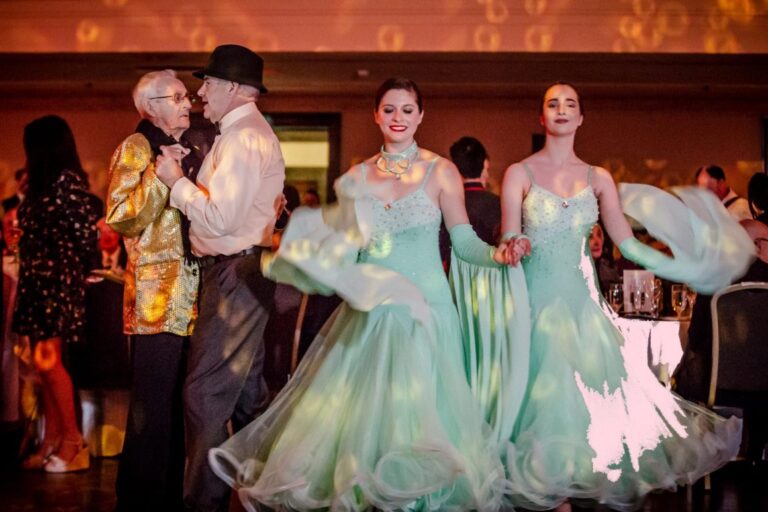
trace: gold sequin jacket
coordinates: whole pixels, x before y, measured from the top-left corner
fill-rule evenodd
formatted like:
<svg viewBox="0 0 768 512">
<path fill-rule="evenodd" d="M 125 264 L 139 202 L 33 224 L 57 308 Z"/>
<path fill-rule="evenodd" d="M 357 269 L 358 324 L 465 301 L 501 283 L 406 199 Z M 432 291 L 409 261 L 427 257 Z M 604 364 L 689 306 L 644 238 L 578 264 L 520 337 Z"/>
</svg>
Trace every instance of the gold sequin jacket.
<svg viewBox="0 0 768 512">
<path fill-rule="evenodd" d="M 107 223 L 124 236 L 128 255 L 125 277 L 124 304 L 124 333 L 129 334 L 155 334 L 165 332 L 185 336 L 191 334 L 197 314 L 198 269 L 196 264 L 185 264 L 181 230 L 181 213 L 168 205 L 169 190 L 155 174 L 155 163 L 149 142 L 142 133 L 134 133 L 123 141 L 113 155 L 110 165 L 110 182 L 107 197 Z"/>
</svg>

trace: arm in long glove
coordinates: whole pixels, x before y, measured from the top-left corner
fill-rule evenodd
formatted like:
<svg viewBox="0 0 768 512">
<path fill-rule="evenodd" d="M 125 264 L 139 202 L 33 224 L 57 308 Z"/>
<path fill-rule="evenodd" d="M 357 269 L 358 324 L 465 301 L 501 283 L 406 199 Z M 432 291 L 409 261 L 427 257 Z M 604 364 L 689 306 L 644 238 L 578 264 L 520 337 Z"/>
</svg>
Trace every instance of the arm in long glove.
<svg viewBox="0 0 768 512">
<path fill-rule="evenodd" d="M 452 245 L 452 249 L 458 257 L 467 262 L 480 266 L 497 268 L 503 266 L 494 260 L 494 254 L 497 249 L 481 240 L 476 234 L 474 230 L 470 224 L 459 224 L 452 227 L 449 231 Z"/>
</svg>

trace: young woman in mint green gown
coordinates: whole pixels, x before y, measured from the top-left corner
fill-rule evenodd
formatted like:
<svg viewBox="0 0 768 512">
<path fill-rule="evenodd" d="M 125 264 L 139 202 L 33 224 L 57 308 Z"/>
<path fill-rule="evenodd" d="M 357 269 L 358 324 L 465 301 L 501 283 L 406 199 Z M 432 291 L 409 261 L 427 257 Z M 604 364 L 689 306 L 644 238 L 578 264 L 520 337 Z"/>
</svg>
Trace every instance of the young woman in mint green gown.
<svg viewBox="0 0 768 512">
<path fill-rule="evenodd" d="M 505 476 L 496 440 L 492 438 L 467 385 L 458 318 L 438 252 L 438 232 L 442 218 L 450 230 L 454 249 L 464 261 L 495 268 L 505 259 L 505 246 L 495 249 L 480 241 L 468 225 L 460 175 L 451 162 L 415 144 L 414 136 L 424 114 L 418 88 L 408 80 L 387 80 L 380 89 L 375 102 L 375 119 L 385 139 L 380 152 L 350 170 L 336 182 L 337 206 L 295 210 L 275 258 L 265 262 L 268 275 L 308 292 L 337 293 L 345 300 L 320 333 L 287 386 L 264 414 L 209 455 L 214 472 L 236 489 L 242 502 L 250 511 L 262 504 L 279 509 L 353 511 L 375 508 L 385 510 L 499 510 Z"/>
<path fill-rule="evenodd" d="M 621 185 L 619 194 L 608 170 L 584 163 L 574 152 L 574 138 L 584 118 L 578 92 L 569 84 L 556 84 L 545 91 L 540 120 L 546 132 L 545 148 L 507 169 L 502 188 L 503 229 L 511 243 L 513 264 L 525 253 L 522 260 L 530 303 L 530 353 L 524 394 L 507 397 L 514 405 L 509 412 L 505 461 L 510 483 L 509 495 L 513 504 L 531 510 L 570 510 L 570 501 L 584 499 L 597 501 L 618 510 L 636 509 L 649 491 L 691 482 L 726 463 L 738 450 L 742 427 L 737 419 L 726 420 L 673 394 L 655 380 L 645 362 L 625 357 L 630 334 L 619 329 L 617 319 L 601 296 L 587 242 L 592 227 L 600 216 L 609 235 L 625 256 L 663 277 L 686 281 L 701 291 L 721 287 L 745 270 L 753 251 L 745 234 L 730 218 L 713 195 L 685 189 L 675 190 L 677 197 L 646 185 Z M 673 249 L 674 258 L 656 252 L 635 239 L 623 213 L 633 216 Z"/>
</svg>

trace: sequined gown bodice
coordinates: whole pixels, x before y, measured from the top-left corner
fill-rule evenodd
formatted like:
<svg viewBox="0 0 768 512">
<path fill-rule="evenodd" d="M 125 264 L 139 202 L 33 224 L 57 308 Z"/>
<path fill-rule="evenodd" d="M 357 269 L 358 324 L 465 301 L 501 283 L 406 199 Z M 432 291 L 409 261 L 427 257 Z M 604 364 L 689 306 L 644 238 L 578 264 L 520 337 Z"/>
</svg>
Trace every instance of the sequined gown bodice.
<svg viewBox="0 0 768 512">
<path fill-rule="evenodd" d="M 522 211 L 523 231 L 530 238 L 533 249 L 531 254 L 524 262 L 532 309 L 537 311 L 555 296 L 562 297 L 575 315 L 579 311 L 585 294 L 594 282 L 594 269 L 589 252 L 588 240 L 592 227 L 598 219 L 598 204 L 591 185 L 591 167 L 588 172 L 589 184 L 573 196 L 566 198 L 561 197 L 533 183 L 523 203 Z M 564 289 L 576 293 L 563 293 Z"/>
<path fill-rule="evenodd" d="M 395 271 L 411 280 L 422 292 L 429 303 L 451 303 L 451 295 L 446 277 L 443 271 L 439 251 L 438 240 L 441 221 L 441 212 L 429 197 L 424 189 L 432 170 L 433 162 L 430 166 L 424 179 L 418 188 L 397 200 L 387 203 L 375 197 L 373 203 L 375 224 L 369 245 L 360 253 L 359 262 L 376 264 Z M 366 167 L 361 170 L 365 177 Z"/>
</svg>

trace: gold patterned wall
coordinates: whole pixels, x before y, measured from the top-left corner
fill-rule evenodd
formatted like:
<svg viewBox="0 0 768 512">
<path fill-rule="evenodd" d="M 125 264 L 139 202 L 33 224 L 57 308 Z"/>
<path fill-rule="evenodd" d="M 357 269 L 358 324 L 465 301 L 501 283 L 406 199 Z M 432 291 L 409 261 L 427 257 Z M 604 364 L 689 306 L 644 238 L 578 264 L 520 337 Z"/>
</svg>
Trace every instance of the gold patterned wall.
<svg viewBox="0 0 768 512">
<path fill-rule="evenodd" d="M 168 52 L 207 51 L 222 43 L 239 43 L 260 51 L 465 51 L 741 53 L 768 53 L 768 0 L 257 0 L 191 0 L 171 2 L 152 0 L 1 0 L 0 5 L 0 52 Z"/>
</svg>

